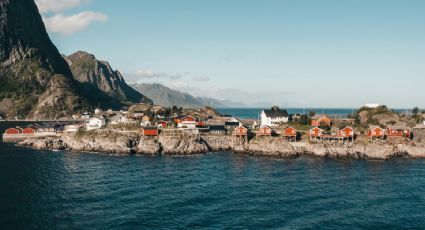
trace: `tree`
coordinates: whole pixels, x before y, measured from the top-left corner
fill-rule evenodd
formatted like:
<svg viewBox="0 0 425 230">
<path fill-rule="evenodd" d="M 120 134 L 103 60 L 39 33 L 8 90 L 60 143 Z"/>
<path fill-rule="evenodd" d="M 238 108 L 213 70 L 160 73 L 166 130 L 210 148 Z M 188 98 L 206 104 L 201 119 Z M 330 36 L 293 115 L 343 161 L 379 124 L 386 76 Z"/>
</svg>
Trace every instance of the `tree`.
<svg viewBox="0 0 425 230">
<path fill-rule="evenodd" d="M 417 116 L 419 112 L 420 111 L 418 107 L 414 107 L 412 110 L 412 114 L 415 116 Z"/>
<path fill-rule="evenodd" d="M 309 120 L 308 116 L 304 114 L 300 116 L 300 118 L 299 123 L 303 125 L 308 125 L 310 123 Z"/>
<path fill-rule="evenodd" d="M 314 111 L 309 111 L 309 117 L 313 117 L 315 114 L 316 116 L 316 112 Z"/>
</svg>

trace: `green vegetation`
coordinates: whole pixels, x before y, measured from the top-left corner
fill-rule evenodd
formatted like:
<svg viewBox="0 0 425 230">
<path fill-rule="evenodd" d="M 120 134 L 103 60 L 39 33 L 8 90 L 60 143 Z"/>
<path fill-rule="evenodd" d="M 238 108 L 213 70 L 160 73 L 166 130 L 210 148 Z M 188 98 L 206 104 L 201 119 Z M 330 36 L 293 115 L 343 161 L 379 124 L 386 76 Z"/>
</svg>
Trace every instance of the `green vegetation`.
<svg viewBox="0 0 425 230">
<path fill-rule="evenodd" d="M 354 114 L 355 124 L 357 125 L 365 127 L 368 125 L 379 125 L 379 121 L 378 121 L 372 117 L 379 114 L 394 113 L 384 105 L 383 105 L 376 108 L 374 108 L 362 107 L 356 111 L 355 116 Z M 366 115 L 366 119 L 368 124 L 362 124 L 362 119 L 361 114 L 364 115 Z"/>
</svg>

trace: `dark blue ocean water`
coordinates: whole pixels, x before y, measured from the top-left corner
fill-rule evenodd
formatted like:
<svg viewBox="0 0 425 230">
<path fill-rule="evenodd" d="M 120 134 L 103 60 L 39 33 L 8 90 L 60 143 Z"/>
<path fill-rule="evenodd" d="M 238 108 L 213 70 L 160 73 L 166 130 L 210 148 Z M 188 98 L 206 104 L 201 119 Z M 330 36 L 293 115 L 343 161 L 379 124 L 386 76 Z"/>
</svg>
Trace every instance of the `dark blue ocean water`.
<svg viewBox="0 0 425 230">
<path fill-rule="evenodd" d="M 84 153 L 46 152 L 0 144 L 0 229 L 201 229 L 305 229 L 378 229 L 425 228 L 425 160 L 360 161 L 308 158 L 298 158 L 282 160 L 235 155 L 225 152 L 200 156 L 180 157 L 143 157 L 131 156 L 119 157 Z"/>
</svg>

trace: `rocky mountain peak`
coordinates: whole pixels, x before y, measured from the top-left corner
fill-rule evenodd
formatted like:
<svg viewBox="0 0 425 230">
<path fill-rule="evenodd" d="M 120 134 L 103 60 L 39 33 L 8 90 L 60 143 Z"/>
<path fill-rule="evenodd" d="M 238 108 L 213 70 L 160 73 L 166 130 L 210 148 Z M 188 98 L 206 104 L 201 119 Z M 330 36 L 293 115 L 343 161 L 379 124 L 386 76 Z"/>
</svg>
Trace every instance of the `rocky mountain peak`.
<svg viewBox="0 0 425 230">
<path fill-rule="evenodd" d="M 114 70 L 108 62 L 99 60 L 93 55 L 89 53 L 81 51 L 79 51 L 66 57 L 65 58 L 69 65 L 75 79 L 81 83 L 89 84 L 99 89 L 110 96 L 125 101 L 136 103 L 142 102 L 143 103 L 151 103 L 151 100 L 127 85 L 122 75 L 118 70 Z"/>
<path fill-rule="evenodd" d="M 129 97 L 134 101 L 145 98 L 140 94 L 134 91 L 126 94 L 126 88 L 122 84 L 123 79 L 121 75 L 113 71 L 109 64 L 96 61 L 95 56 L 82 52 L 75 53 L 75 60 L 83 59 L 83 67 L 94 73 L 99 69 L 100 75 L 117 76 L 108 80 L 112 82 L 119 82 L 119 84 L 110 84 L 111 88 L 118 89 L 119 95 L 125 95 L 125 97 L 120 97 L 103 90 L 90 82 L 78 81 L 74 77 L 68 64 L 51 41 L 49 37 L 40 14 L 34 0 L 0 0 L 0 117 L 11 117 L 54 118 L 68 116 L 75 112 L 90 109 L 96 106 L 107 108 L 121 108 L 126 105 Z M 103 87 L 108 84 L 98 84 Z M 71 65 L 75 67 L 75 61 Z"/>
</svg>

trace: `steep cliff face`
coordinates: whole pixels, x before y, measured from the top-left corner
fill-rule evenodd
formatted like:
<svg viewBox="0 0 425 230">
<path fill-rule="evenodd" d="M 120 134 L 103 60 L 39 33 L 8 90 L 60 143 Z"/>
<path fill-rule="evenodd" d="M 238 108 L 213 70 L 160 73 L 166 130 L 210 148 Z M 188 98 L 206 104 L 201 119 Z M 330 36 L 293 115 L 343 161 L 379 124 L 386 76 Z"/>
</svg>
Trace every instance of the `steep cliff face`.
<svg viewBox="0 0 425 230">
<path fill-rule="evenodd" d="M 75 80 L 67 63 L 50 40 L 34 0 L 0 0 L 0 116 L 12 117 L 55 118 L 68 116 L 74 112 L 89 109 L 95 106 L 111 108 L 119 108 L 125 105 L 119 99 L 105 93 L 94 85 L 79 82 Z"/>
<path fill-rule="evenodd" d="M 144 103 L 151 103 L 151 100 L 127 85 L 123 77 L 119 71 L 113 70 L 108 62 L 97 60 L 94 55 L 80 51 L 64 58 L 68 63 L 74 77 L 78 82 L 85 84 L 89 84 L 99 89 L 103 92 L 110 96 L 118 99 L 122 101 L 137 103 L 141 102 Z"/>
<path fill-rule="evenodd" d="M 40 15 L 33 0 L 0 0 L 0 112 L 5 115 L 12 116 L 20 115 L 24 116 L 43 117 L 59 116 L 68 112 L 88 106 L 88 104 L 75 93 L 72 76 L 67 64 L 63 59 L 54 45 L 53 45 L 48 36 Z"/>
</svg>

